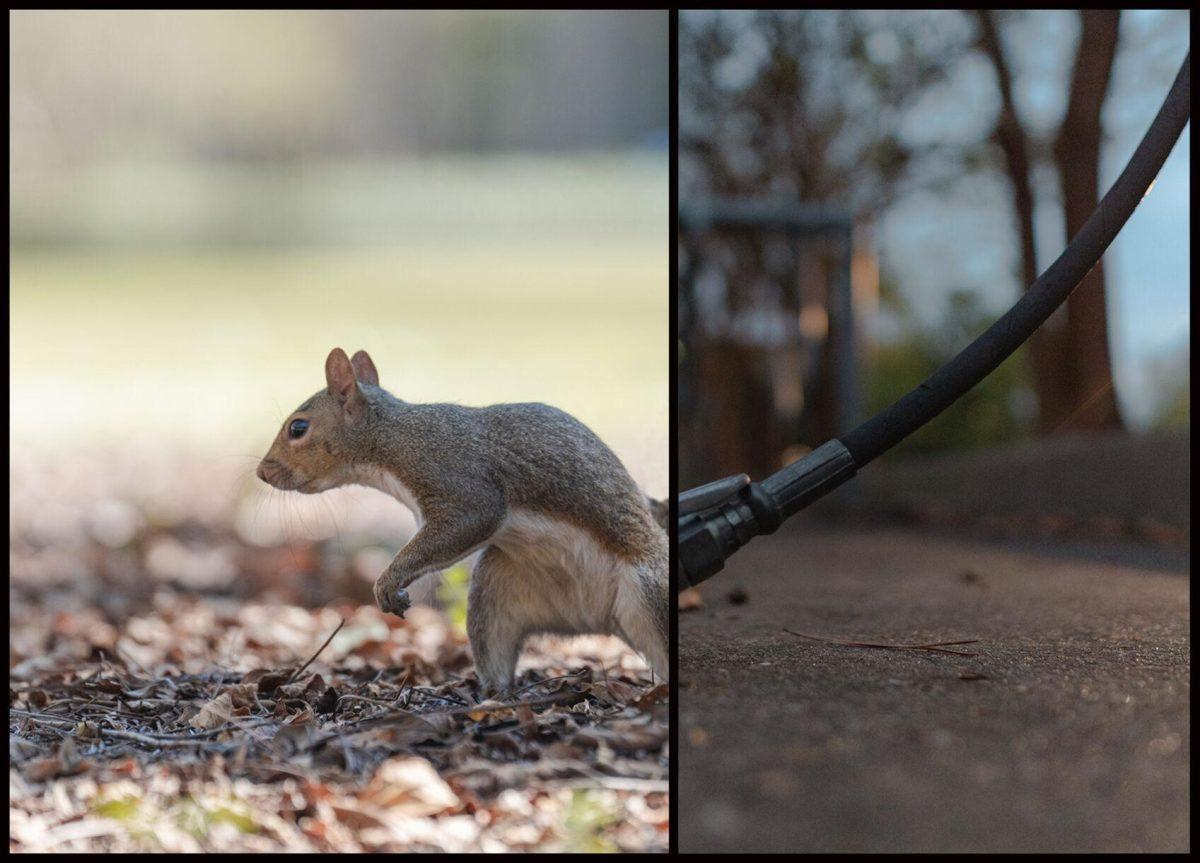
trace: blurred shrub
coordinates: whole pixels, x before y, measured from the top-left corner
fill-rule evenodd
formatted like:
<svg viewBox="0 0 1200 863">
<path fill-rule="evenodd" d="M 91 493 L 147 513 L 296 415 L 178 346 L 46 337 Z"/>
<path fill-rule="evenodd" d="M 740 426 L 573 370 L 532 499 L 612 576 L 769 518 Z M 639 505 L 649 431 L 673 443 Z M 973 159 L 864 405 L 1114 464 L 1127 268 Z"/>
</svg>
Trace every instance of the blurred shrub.
<svg viewBox="0 0 1200 863">
<path fill-rule="evenodd" d="M 441 574 L 437 590 L 437 599 L 443 611 L 454 628 L 461 633 L 466 633 L 467 601 L 471 576 L 469 569 L 463 565 L 458 565 Z"/>
<path fill-rule="evenodd" d="M 1190 376 L 1185 374 L 1182 380 L 1173 381 L 1168 395 L 1164 398 L 1151 423 L 1152 429 L 1182 429 L 1190 426 Z"/>
<path fill-rule="evenodd" d="M 942 414 L 896 447 L 895 454 L 929 453 L 989 446 L 1028 437 L 1037 406 L 1030 387 L 1025 351 L 1018 351 L 982 382 L 973 388 Z M 955 291 L 949 296 L 944 318 L 938 327 L 918 330 L 906 308 L 895 299 L 892 304 L 901 321 L 904 334 L 898 340 L 876 347 L 869 377 L 868 391 L 869 409 L 872 414 L 883 409 L 925 380 L 993 322 L 996 316 L 982 307 L 976 295 L 966 291 Z"/>
<path fill-rule="evenodd" d="M 1149 360 L 1142 385 L 1151 391 L 1160 394 L 1149 422 L 1150 428 L 1154 430 L 1186 429 L 1190 424 L 1190 373 L 1191 363 L 1190 340 L 1185 336 L 1182 341 L 1160 352 Z"/>
</svg>

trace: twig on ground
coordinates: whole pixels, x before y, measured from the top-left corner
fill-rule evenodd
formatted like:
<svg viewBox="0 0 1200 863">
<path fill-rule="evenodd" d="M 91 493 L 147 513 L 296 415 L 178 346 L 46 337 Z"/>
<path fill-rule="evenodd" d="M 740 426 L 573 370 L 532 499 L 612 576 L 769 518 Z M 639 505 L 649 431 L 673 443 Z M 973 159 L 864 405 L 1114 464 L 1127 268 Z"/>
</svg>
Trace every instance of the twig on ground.
<svg viewBox="0 0 1200 863">
<path fill-rule="evenodd" d="M 514 698 L 523 693 L 540 685 L 562 680 L 577 678 L 583 676 L 587 672 L 577 672 L 575 673 L 567 674 L 535 681 L 522 688 L 508 694 L 508 698 Z"/>
<path fill-rule="evenodd" d="M 972 639 L 921 644 L 901 644 L 868 642 L 848 640 L 819 636 L 797 632 L 784 627 L 783 631 L 798 637 L 821 642 L 851 647 L 874 648 L 878 649 L 901 650 L 909 649 L 971 657 L 979 654 L 965 651 L 946 649 L 950 646 L 978 643 L 978 639 Z"/>
<path fill-rule="evenodd" d="M 315 749 L 334 739 L 367 731 L 391 719 L 402 718 L 412 718 L 423 719 L 436 716 L 458 716 L 476 713 L 491 713 L 526 706 L 532 708 L 579 701 L 586 697 L 581 692 L 561 692 L 535 700 L 504 703 L 471 705 L 440 710 L 417 712 L 408 711 L 400 708 L 384 710 L 340 727 L 311 741 L 306 749 Z"/>
<path fill-rule="evenodd" d="M 157 745 L 172 745 L 202 743 L 208 738 L 218 736 L 222 733 L 238 730 L 247 731 L 251 728 L 274 723 L 275 720 L 262 717 L 253 717 L 259 721 L 232 723 L 216 728 L 185 735 L 160 735 L 97 727 L 97 732 L 102 735 Z M 80 722 L 66 717 L 27 711 L 10 707 L 9 714 L 26 717 L 37 724 L 76 727 Z"/>
<path fill-rule="evenodd" d="M 298 669 L 289 678 L 287 683 L 292 683 L 313 663 L 345 625 L 345 618 L 342 618 L 340 623 L 315 653 Z"/>
</svg>

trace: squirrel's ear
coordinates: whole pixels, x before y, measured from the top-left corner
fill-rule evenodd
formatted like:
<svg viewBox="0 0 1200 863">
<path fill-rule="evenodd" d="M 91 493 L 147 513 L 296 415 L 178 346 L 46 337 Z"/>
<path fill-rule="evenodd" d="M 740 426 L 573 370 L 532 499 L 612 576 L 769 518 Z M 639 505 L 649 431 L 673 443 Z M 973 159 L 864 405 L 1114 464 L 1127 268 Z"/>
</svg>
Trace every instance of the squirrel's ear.
<svg viewBox="0 0 1200 863">
<path fill-rule="evenodd" d="M 373 362 L 365 350 L 359 350 L 350 360 L 355 376 L 359 382 L 379 387 L 379 375 Z"/>
<path fill-rule="evenodd" d="M 329 393 L 337 398 L 342 405 L 346 406 L 358 394 L 356 378 L 349 359 L 341 348 L 334 348 L 328 356 L 325 365 L 326 380 Z"/>
</svg>

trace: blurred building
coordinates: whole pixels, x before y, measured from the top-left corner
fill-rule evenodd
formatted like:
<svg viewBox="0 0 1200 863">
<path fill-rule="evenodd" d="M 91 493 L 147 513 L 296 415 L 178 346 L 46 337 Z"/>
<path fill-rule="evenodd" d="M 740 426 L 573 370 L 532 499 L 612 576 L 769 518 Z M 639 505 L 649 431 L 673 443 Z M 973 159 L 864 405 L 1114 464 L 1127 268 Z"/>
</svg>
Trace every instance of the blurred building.
<svg viewBox="0 0 1200 863">
<path fill-rule="evenodd" d="M 761 477 L 852 426 L 862 417 L 863 356 L 878 299 L 877 267 L 867 228 L 839 209 L 798 202 L 736 199 L 694 200 L 680 209 L 680 368 L 679 391 L 681 477 L 686 485 L 744 471 Z"/>
</svg>

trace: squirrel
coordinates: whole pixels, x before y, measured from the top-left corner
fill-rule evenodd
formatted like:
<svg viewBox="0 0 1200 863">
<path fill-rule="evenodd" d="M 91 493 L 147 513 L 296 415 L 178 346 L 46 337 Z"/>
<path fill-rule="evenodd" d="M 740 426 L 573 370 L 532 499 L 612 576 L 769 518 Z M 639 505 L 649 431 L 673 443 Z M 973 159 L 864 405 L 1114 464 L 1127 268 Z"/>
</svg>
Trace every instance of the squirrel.
<svg viewBox="0 0 1200 863">
<path fill-rule="evenodd" d="M 615 634 L 641 654 L 659 677 L 668 679 L 669 598 L 668 539 L 657 514 L 616 455 L 584 424 L 562 410 L 540 403 L 498 404 L 485 407 L 405 402 L 381 388 L 376 366 L 362 349 L 351 358 L 335 347 L 325 362 L 326 386 L 290 413 L 256 473 L 274 488 L 312 494 L 351 483 L 373 487 L 396 498 L 413 512 L 419 529 L 374 583 L 374 596 L 381 610 L 403 616 L 411 603 L 406 588 L 422 576 L 441 571 L 478 551 L 468 596 L 467 633 L 481 684 L 488 693 L 510 690 L 522 642 L 531 634 Z"/>
</svg>

